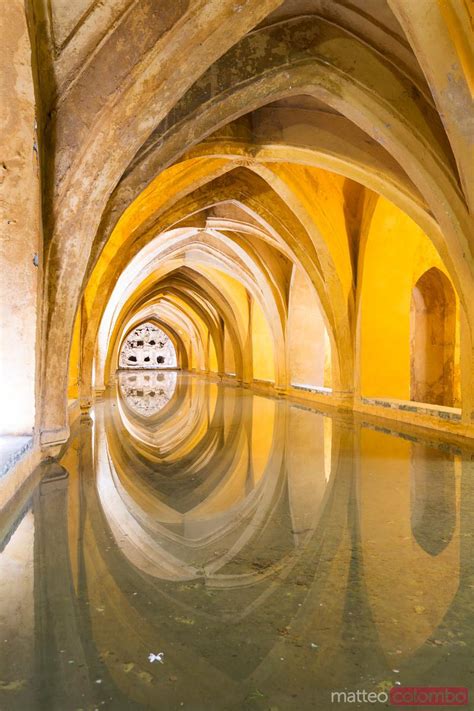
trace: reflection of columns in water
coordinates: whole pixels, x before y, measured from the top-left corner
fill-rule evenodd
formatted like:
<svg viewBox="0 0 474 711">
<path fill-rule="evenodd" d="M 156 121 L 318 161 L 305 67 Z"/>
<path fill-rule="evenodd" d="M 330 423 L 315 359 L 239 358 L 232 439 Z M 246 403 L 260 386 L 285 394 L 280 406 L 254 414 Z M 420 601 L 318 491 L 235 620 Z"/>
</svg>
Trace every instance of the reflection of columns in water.
<svg viewBox="0 0 474 711">
<path fill-rule="evenodd" d="M 420 684 L 422 675 L 426 669 L 425 682 L 431 684 L 436 677 L 427 673 L 437 648 L 444 644 L 438 637 L 456 597 L 460 578 L 459 559 L 461 539 L 458 513 L 459 465 L 448 447 L 430 448 L 402 435 L 397 437 L 371 427 L 361 428 L 361 456 L 357 458 L 360 469 L 359 479 L 361 548 L 363 553 L 365 585 L 381 649 L 389 664 L 400 670 L 401 683 Z M 417 669 L 417 677 L 412 676 L 412 669 Z M 435 511 L 440 521 L 434 521 Z"/>
<path fill-rule="evenodd" d="M 175 433 L 158 431 L 160 446 L 153 448 L 148 425 L 140 440 L 124 436 L 122 421 L 116 408 L 112 408 L 106 434 L 101 415 L 96 421 L 101 434 L 98 441 L 107 439 L 110 460 L 104 455 L 98 468 L 99 490 L 109 516 L 117 520 L 118 510 L 122 511 L 122 525 L 129 516 L 143 524 L 142 536 L 147 531 L 159 536 L 159 544 L 164 556 L 164 549 L 183 560 L 200 560 L 204 565 L 211 548 L 220 548 L 223 557 L 213 558 L 212 572 L 224 564 L 237 541 L 241 547 L 248 536 L 239 531 L 250 515 L 255 526 L 260 519 L 268 514 L 268 507 L 281 467 L 284 426 L 276 424 L 284 418 L 284 409 L 278 408 L 276 420 L 272 416 L 267 445 L 260 440 L 252 443 L 266 452 L 264 461 L 251 449 L 252 433 L 247 421 L 252 422 L 253 396 L 230 387 L 225 397 L 221 389 L 216 390 L 216 400 L 210 424 L 207 404 L 199 401 L 194 425 L 183 439 L 182 427 Z M 260 481 L 268 468 L 265 485 L 248 488 L 250 466 Z M 146 509 L 153 512 L 152 518 L 139 508 L 147 491 Z M 275 411 L 275 402 L 258 397 L 257 403 L 270 404 Z M 140 555 L 137 539 L 133 555 L 135 562 Z M 118 496 L 114 509 L 110 509 L 110 500 Z M 180 421 L 179 413 L 174 412 L 173 421 Z M 262 418 L 257 416 L 257 421 L 261 426 Z M 144 444 L 145 437 L 151 441 Z"/>
<path fill-rule="evenodd" d="M 455 462 L 461 466 L 459 505 L 459 579 L 456 592 L 439 625 L 435 628 L 424 646 L 420 647 L 410 661 L 412 668 L 416 670 L 416 684 L 429 685 L 435 678 L 437 685 L 469 687 L 472 697 L 472 685 L 466 677 L 466 669 L 472 668 L 472 651 L 474 647 L 474 630 L 472 624 L 472 608 L 474 596 L 474 517 L 472 513 L 474 509 L 474 452 L 469 450 L 460 454 L 454 454 Z M 415 678 L 414 674 L 408 674 L 407 681 Z"/>
<path fill-rule="evenodd" d="M 51 464 L 52 478 L 48 471 L 35 494 L 33 506 L 36 526 L 35 535 L 35 596 L 36 604 L 35 619 L 38 678 L 40 684 L 39 705 L 40 709 L 64 709 L 67 704 L 73 703 L 78 706 L 86 706 L 92 702 L 91 681 L 89 675 L 89 665 L 82 642 L 80 612 L 71 573 L 67 514 L 68 480 L 67 473 L 56 464 Z"/>
<path fill-rule="evenodd" d="M 105 433 L 102 413 L 97 412 L 97 483 L 86 473 L 91 471 L 89 432 L 82 431 L 81 515 L 78 594 L 80 622 L 91 646 L 81 646 L 91 668 L 101 658 L 107 671 L 97 671 L 97 676 L 114 685 L 114 693 L 129 693 L 133 679 L 133 699 L 138 703 L 159 703 L 160 690 L 149 686 L 147 674 L 155 678 L 156 669 L 143 664 L 157 637 L 176 673 L 185 675 L 189 665 L 209 678 L 216 679 L 231 696 L 233 684 L 247 683 L 249 679 L 265 692 L 281 688 L 280 664 L 284 642 L 275 629 L 261 630 L 264 610 L 278 609 L 278 624 L 291 629 L 290 638 L 298 640 L 304 650 L 315 640 L 319 648 L 313 660 L 314 702 L 321 687 L 357 686 L 366 669 L 378 679 L 390 679 L 392 663 L 378 637 L 379 627 L 374 621 L 371 595 L 366 586 L 366 568 L 370 558 L 359 512 L 367 504 L 361 478 L 367 475 L 353 466 L 358 459 L 358 436 L 337 420 L 333 420 L 332 461 L 337 467 L 325 488 L 324 452 L 315 449 L 306 461 L 298 450 L 297 431 L 324 431 L 323 417 L 304 410 L 292 412 L 288 404 L 275 401 L 274 435 L 266 470 L 250 493 L 244 485 L 244 501 L 261 492 L 250 518 L 232 506 L 215 530 L 216 537 L 202 549 L 201 565 L 191 585 L 177 585 L 179 570 L 168 580 L 161 574 L 172 554 L 186 566 L 190 565 L 183 553 L 189 544 L 195 561 L 199 559 L 199 536 L 209 537 L 209 527 L 190 529 L 157 522 L 154 512 L 140 510 L 141 505 L 161 504 L 159 490 L 142 501 L 133 485 L 140 476 L 126 461 L 136 447 L 135 460 L 150 467 L 142 442 L 125 441 L 117 408 L 112 408 L 113 423 Z M 206 428 L 199 439 L 189 430 L 189 449 L 181 449 L 176 466 L 184 466 L 190 478 L 201 466 L 212 474 L 215 463 L 223 477 L 230 462 L 223 457 L 231 449 L 230 466 L 243 442 L 251 440 L 253 428 L 243 425 L 251 411 L 254 428 L 262 422 L 250 399 L 235 398 L 224 407 L 218 397 L 209 419 L 209 406 L 204 407 L 204 419 L 197 417 L 194 424 L 205 422 Z M 117 530 L 101 491 L 107 440 L 110 472 L 131 517 Z M 146 571 L 131 551 L 135 531 L 128 524 L 141 528 L 143 537 L 135 540 L 149 559 Z M 292 679 L 305 683 L 305 670 L 298 671 L 299 646 L 292 648 Z M 215 448 L 212 431 L 226 418 L 226 433 Z M 253 641 L 236 667 L 234 652 L 250 637 Z M 158 597 L 160 617 L 146 603 Z M 183 692 L 188 703 L 196 703 L 192 688 Z M 257 640 L 252 636 L 256 620 L 260 626 Z M 217 481 L 207 491 L 212 500 Z M 179 633 L 179 653 L 172 645 Z M 189 628 L 175 620 L 192 620 Z M 401 445 L 410 451 L 411 444 L 399 440 Z M 295 448 L 284 460 L 284 449 Z M 52 520 L 52 527 L 62 530 L 57 520 Z M 207 596 L 217 587 L 217 598 Z M 225 552 L 214 556 L 222 544 Z M 229 537 L 234 525 L 234 543 Z M 134 677 L 127 675 L 132 664 Z M 206 584 L 198 581 L 203 573 Z"/>
<path fill-rule="evenodd" d="M 331 470 L 332 436 L 331 429 L 327 422 L 329 418 L 318 415 L 304 407 L 288 405 L 287 409 L 286 446 L 286 463 L 289 493 L 291 504 L 292 528 L 296 543 L 315 527 L 321 511 L 321 504 L 324 497 Z"/>
<path fill-rule="evenodd" d="M 101 551 L 101 564 L 108 567 L 95 572 L 101 579 L 101 594 L 97 586 L 94 595 L 122 592 L 122 604 L 126 604 L 128 612 L 117 617 L 117 655 L 122 659 L 125 653 L 121 641 L 127 639 L 130 658 L 136 659 L 135 651 L 142 645 L 144 630 L 152 630 L 153 621 L 148 619 L 150 608 L 140 606 L 140 602 L 160 594 L 160 622 L 159 637 L 171 656 L 170 663 L 180 670 L 189 663 L 226 687 L 232 680 L 245 679 L 257 670 L 261 680 L 271 679 L 279 665 L 281 639 L 273 625 L 269 631 L 254 639 L 254 620 L 261 619 L 262 610 L 271 605 L 277 605 L 279 624 L 303 625 L 301 633 L 310 622 L 304 646 L 309 645 L 315 634 L 323 647 L 319 664 L 324 664 L 324 636 L 329 647 L 333 644 L 334 630 L 327 636 L 327 617 L 319 607 L 319 600 L 324 599 L 327 605 L 334 604 L 335 593 L 345 592 L 345 585 L 326 590 L 327 576 L 332 574 L 332 561 L 341 543 L 347 517 L 347 505 L 343 496 L 326 495 L 320 503 L 327 510 L 316 531 L 310 530 L 305 539 L 301 531 L 300 542 L 296 547 L 289 525 L 290 501 L 285 470 L 274 461 L 260 483 L 271 494 L 267 504 L 261 498 L 257 511 L 261 517 L 258 522 L 241 520 L 240 524 L 248 530 L 245 545 L 234 549 L 234 554 L 208 567 L 208 583 L 207 587 L 181 586 L 147 575 L 136 578 L 140 568 L 133 557 L 129 557 L 127 547 L 134 532 L 124 527 L 117 542 L 129 565 L 125 567 L 117 551 L 103 531 L 104 525 L 94 525 L 88 528 L 88 535 L 99 536 L 96 540 L 88 537 L 88 547 Z M 100 521 L 106 499 L 97 498 L 95 487 L 87 484 L 87 507 L 93 521 Z M 177 658 L 170 643 L 176 636 L 176 617 L 180 619 L 192 619 L 192 627 L 179 630 L 185 638 L 183 659 Z M 274 442 L 281 443 L 286 425 L 286 403 L 276 403 L 278 412 Z M 234 653 L 249 637 L 254 641 L 236 666 Z M 123 597 L 127 590 L 134 590 L 139 597 L 133 598 L 134 610 L 130 610 Z M 218 598 L 207 598 L 208 584 L 215 584 L 221 589 Z M 133 622 L 134 628 L 141 631 L 138 639 L 131 629 L 119 631 L 126 621 Z M 103 439 L 102 420 L 97 418 L 98 440 Z M 235 420 L 229 427 L 226 446 L 236 428 Z M 281 458 L 283 449 L 279 446 L 270 456 Z M 314 614 L 307 615 L 307 603 L 314 607 Z M 107 609 L 112 602 L 100 597 L 101 602 Z M 103 617 L 97 614 L 95 624 L 102 625 Z M 320 629 L 313 631 L 316 614 Z M 320 416 L 306 413 L 316 423 Z M 147 545 L 147 556 L 153 555 L 153 550 Z M 106 579 L 109 575 L 114 575 L 114 584 Z M 217 637 L 222 641 L 218 646 L 212 642 Z M 133 513 L 136 522 L 139 515 L 136 507 Z M 109 451 L 117 445 L 109 441 Z M 273 676 L 272 684 L 278 683 L 278 677 Z M 104 634 L 96 630 L 97 639 Z M 340 460 L 345 465 L 348 459 L 344 457 Z M 338 459 L 337 446 L 333 458 Z M 289 590 L 295 591 L 289 596 L 285 593 Z M 140 623 L 136 615 L 143 615 Z M 265 575 L 267 566 L 271 575 Z M 118 599 L 112 605 L 117 609 Z"/>
<path fill-rule="evenodd" d="M 177 372 L 142 371 L 128 372 L 122 372 L 117 373 L 118 392 L 122 400 L 124 400 L 129 409 L 139 415 L 150 417 L 156 414 L 166 406 L 173 396 L 176 388 Z"/>
<path fill-rule="evenodd" d="M 373 679 L 386 677 L 388 670 L 375 623 L 365 580 L 364 559 L 364 549 L 361 531 L 360 507 L 367 505 L 360 497 L 360 470 L 358 464 L 360 460 L 360 426 L 350 427 L 342 425 L 340 433 L 341 445 L 340 465 L 338 470 L 339 486 L 346 488 L 346 509 L 340 514 L 347 518 L 347 536 L 350 540 L 347 559 L 347 575 L 344 598 L 341 602 L 341 632 L 337 661 L 337 674 L 341 686 L 357 688 L 361 686 L 361 678 L 369 674 Z M 354 656 L 357 655 L 358 664 L 354 665 Z"/>
<path fill-rule="evenodd" d="M 258 399 L 236 390 L 225 402 L 217 393 L 212 407 L 198 399 L 203 415 L 197 413 L 180 448 L 177 432 L 170 450 L 150 459 L 154 434 L 149 432 L 150 443 L 125 435 L 120 410 L 111 406 L 105 430 L 104 405 L 96 410 L 96 482 L 90 475 L 92 468 L 89 427 L 82 425 L 79 544 L 76 600 L 69 563 L 65 509 L 67 484 L 59 482 L 55 499 L 41 501 L 41 537 L 54 552 L 55 563 L 44 561 L 47 577 L 40 605 L 43 609 L 42 630 L 51 630 L 43 645 L 54 660 L 60 648 L 77 650 L 93 671 L 87 681 L 90 688 L 97 678 L 128 695 L 132 682 L 135 703 L 159 703 L 159 689 L 151 688 L 146 673 L 155 678 L 156 669 L 146 667 L 146 656 L 158 637 L 169 661 L 183 676 L 190 665 L 232 693 L 233 684 L 250 680 L 268 693 L 283 683 L 279 668 L 284 642 L 273 625 L 253 638 L 254 624 L 262 625 L 264 610 L 278 610 L 278 625 L 291 628 L 290 636 L 305 648 L 317 642 L 313 671 L 316 703 L 318 687 L 357 686 L 366 669 L 379 679 L 391 678 L 391 668 L 403 660 L 392 661 L 380 635 L 380 611 L 375 607 L 370 575 L 373 558 L 362 513 L 370 503 L 377 505 L 378 469 L 368 489 L 367 476 L 373 462 L 365 451 L 366 470 L 358 469 L 360 436 L 337 420 L 333 420 L 331 449 L 333 472 L 326 481 L 325 446 L 321 447 L 324 417 L 274 400 L 266 413 L 275 412 L 271 442 L 253 439 L 264 417 Z M 190 481 L 198 476 L 188 491 L 185 512 L 175 511 L 171 520 L 172 491 L 166 508 L 160 486 L 142 496 L 139 490 L 162 465 L 160 458 Z M 242 471 L 242 498 L 224 500 L 218 508 L 211 508 L 220 482 L 236 465 L 243 446 L 248 448 Z M 387 443 L 406 460 L 407 468 L 413 467 L 412 443 L 390 438 Z M 292 677 L 304 684 L 305 672 L 297 665 L 299 647 L 293 648 Z M 234 652 L 251 637 L 252 644 L 236 668 Z M 304 454 L 303 440 L 308 427 L 318 441 Z M 59 595 L 62 601 L 58 608 L 44 605 L 44 594 Z M 403 477 L 393 481 L 392 501 L 406 497 L 398 488 Z M 64 689 L 51 685 L 48 701 L 60 698 Z M 175 414 L 180 422 L 179 407 L 189 414 L 190 403 L 182 400 Z M 158 599 L 159 618 L 146 601 Z M 66 613 L 70 623 L 64 636 L 61 621 Z M 193 689 L 187 689 L 185 701 L 194 704 Z M 178 633 L 181 641 L 178 655 L 172 645 Z M 249 487 L 250 467 L 259 475 Z M 423 658 L 428 665 L 433 653 L 425 648 Z M 191 512 L 196 517 L 193 525 L 184 522 Z M 369 433 L 378 448 L 380 433 Z M 175 620 L 192 620 L 190 629 Z M 258 455 L 266 452 L 267 467 Z M 403 459 L 393 461 L 398 472 Z M 192 585 L 178 583 L 191 577 Z M 127 676 L 131 663 L 135 676 Z M 406 479 L 410 503 L 410 478 Z M 193 500 L 193 486 L 200 491 Z M 393 606 L 393 594 L 385 602 Z M 61 581 L 53 577 L 61 570 Z M 412 575 L 407 569 L 405 583 Z"/>
<path fill-rule="evenodd" d="M 252 395 L 247 391 L 207 384 L 197 391 L 177 389 L 163 410 L 148 418 L 111 400 L 96 407 L 94 449 L 90 422 L 82 422 L 63 462 L 70 473 L 69 479 L 44 480 L 34 499 L 37 673 L 39 709 L 92 708 L 113 696 L 116 708 L 172 707 L 175 700 L 162 678 L 163 667 L 148 663 L 149 652 L 165 651 L 167 664 L 182 682 L 177 693 L 188 708 L 199 708 L 198 684 L 184 684 L 190 673 L 219 690 L 221 705 L 257 688 L 270 698 L 285 698 L 290 673 L 294 688 L 304 688 L 306 706 L 322 707 L 326 688 L 364 688 L 383 680 L 429 685 L 435 677 L 440 683 L 465 685 L 465 679 L 456 677 L 456 663 L 466 673 L 474 640 L 465 619 L 472 603 L 474 579 L 474 462 L 469 458 L 359 426 L 337 417 L 328 428 L 322 415 L 290 403 Z M 462 492 L 460 518 L 457 514 L 459 487 Z M 314 685 L 308 689 L 309 668 Z"/>
<path fill-rule="evenodd" d="M 473 514 L 474 508 L 474 452 L 471 451 L 461 455 L 462 469 L 460 501 L 461 552 L 461 583 L 460 588 L 468 587 L 474 591 L 474 518 Z"/>
<path fill-rule="evenodd" d="M 456 525 L 456 488 L 453 456 L 448 456 L 444 451 L 423 445 L 414 443 L 412 447 L 411 470 L 411 520 L 413 535 L 420 546 L 428 553 L 433 556 L 439 554 L 451 541 Z"/>
<path fill-rule="evenodd" d="M 38 701 L 38 708 L 48 711 L 63 711 L 67 708 L 98 708 L 113 695 L 116 708 L 139 709 L 136 705 L 117 689 L 105 662 L 104 649 L 97 645 L 94 635 L 94 616 L 102 613 L 90 606 L 89 587 L 97 584 L 97 571 L 89 564 L 88 532 L 92 521 L 88 509 L 88 491 L 95 490 L 92 456 L 92 422 L 84 419 L 77 429 L 76 436 L 66 455 L 78 446 L 78 461 L 74 463 L 73 478 L 57 476 L 67 472 L 56 464 L 50 466 L 54 478 L 49 479 L 48 471 L 35 496 L 33 504 L 36 524 L 35 545 L 35 617 Z M 68 497 L 78 517 L 77 529 L 68 526 Z M 102 532 L 109 534 L 102 521 L 99 521 Z M 74 574 L 71 561 L 76 569 Z"/>
</svg>

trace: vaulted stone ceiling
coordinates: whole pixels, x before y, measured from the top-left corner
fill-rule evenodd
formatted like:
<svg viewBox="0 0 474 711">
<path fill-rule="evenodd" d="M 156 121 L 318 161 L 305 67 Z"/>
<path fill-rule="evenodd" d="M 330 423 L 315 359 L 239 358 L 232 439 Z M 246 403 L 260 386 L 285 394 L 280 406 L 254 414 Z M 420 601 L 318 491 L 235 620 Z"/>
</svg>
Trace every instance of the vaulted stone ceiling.
<svg viewBox="0 0 474 711">
<path fill-rule="evenodd" d="M 120 0 L 30 0 L 28 12 L 36 65 L 43 204 L 45 292 L 42 377 L 44 442 L 59 441 L 67 435 L 65 408 L 71 338 L 77 344 L 71 358 L 84 406 L 93 399 L 93 370 L 102 388 L 111 376 L 125 331 L 153 315 L 188 352 L 194 342 L 196 369 L 209 370 L 209 359 L 216 359 L 218 372 L 233 370 L 244 382 L 256 379 L 251 357 L 251 316 L 243 311 L 245 299 L 261 308 L 272 339 L 275 387 L 285 390 L 289 384 L 286 343 L 292 284 L 299 269 L 315 291 L 331 347 L 333 394 L 341 401 L 356 394 L 361 285 L 368 235 L 375 213 L 389 203 L 393 221 L 403 212 L 431 240 L 457 292 L 464 321 L 462 382 L 466 413 L 474 410 L 472 378 L 474 306 L 472 210 L 474 198 L 469 40 L 462 28 L 470 17 L 468 5 L 460 0 L 447 4 L 433 0 Z"/>
</svg>

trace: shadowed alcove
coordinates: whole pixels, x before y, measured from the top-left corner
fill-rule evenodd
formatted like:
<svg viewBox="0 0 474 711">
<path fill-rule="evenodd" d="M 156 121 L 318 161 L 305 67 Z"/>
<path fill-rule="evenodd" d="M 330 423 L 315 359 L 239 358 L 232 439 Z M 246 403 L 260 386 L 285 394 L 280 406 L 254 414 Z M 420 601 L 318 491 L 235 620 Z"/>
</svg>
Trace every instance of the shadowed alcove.
<svg viewBox="0 0 474 711">
<path fill-rule="evenodd" d="M 411 400 L 445 406 L 454 406 L 454 371 L 456 312 L 456 300 L 454 290 L 448 278 L 438 269 L 434 267 L 424 273 L 418 280 L 413 288 L 411 304 L 410 333 L 411 383 L 410 394 Z"/>
</svg>

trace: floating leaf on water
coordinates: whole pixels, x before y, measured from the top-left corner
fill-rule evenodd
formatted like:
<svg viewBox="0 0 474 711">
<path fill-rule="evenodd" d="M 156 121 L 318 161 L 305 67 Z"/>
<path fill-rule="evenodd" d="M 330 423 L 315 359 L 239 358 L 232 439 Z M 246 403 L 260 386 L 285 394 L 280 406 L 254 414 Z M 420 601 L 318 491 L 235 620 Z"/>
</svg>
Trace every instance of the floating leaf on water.
<svg viewBox="0 0 474 711">
<path fill-rule="evenodd" d="M 26 680 L 24 679 L 22 680 L 6 681 L 0 680 L 0 689 L 4 691 L 16 691 L 21 689 L 26 685 Z"/>
<path fill-rule="evenodd" d="M 247 700 L 253 700 L 261 698 L 263 698 L 266 696 L 258 689 L 256 689 L 248 695 Z"/>
</svg>

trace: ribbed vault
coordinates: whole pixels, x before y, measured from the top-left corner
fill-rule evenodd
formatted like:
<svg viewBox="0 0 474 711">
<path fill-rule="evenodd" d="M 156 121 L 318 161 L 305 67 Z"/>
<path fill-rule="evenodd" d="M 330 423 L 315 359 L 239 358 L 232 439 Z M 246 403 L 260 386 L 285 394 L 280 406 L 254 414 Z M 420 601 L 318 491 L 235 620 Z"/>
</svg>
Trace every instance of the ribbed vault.
<svg viewBox="0 0 474 711">
<path fill-rule="evenodd" d="M 351 409 L 368 409 L 372 398 L 410 401 L 410 303 L 413 287 L 423 274 L 436 267 L 450 281 L 456 322 L 453 364 L 455 419 L 463 433 L 472 434 L 474 411 L 474 258 L 472 210 L 472 123 L 470 51 L 461 20 L 470 21 L 463 0 L 453 0 L 448 10 L 442 2 L 286 0 L 220 0 L 165 2 L 138 0 L 125 8 L 118 2 L 91 2 L 83 13 L 77 5 L 34 0 L 28 9 L 31 43 L 38 67 L 34 74 L 37 106 L 42 209 L 41 285 L 36 427 L 45 448 L 68 439 L 68 398 L 88 409 L 96 394 L 113 382 L 125 332 L 142 319 L 153 318 L 174 338 L 181 367 L 289 394 L 298 389 L 319 402 Z M 373 365 L 386 361 L 386 377 Z M 420 31 L 423 22 L 430 30 L 429 38 Z"/>
</svg>

